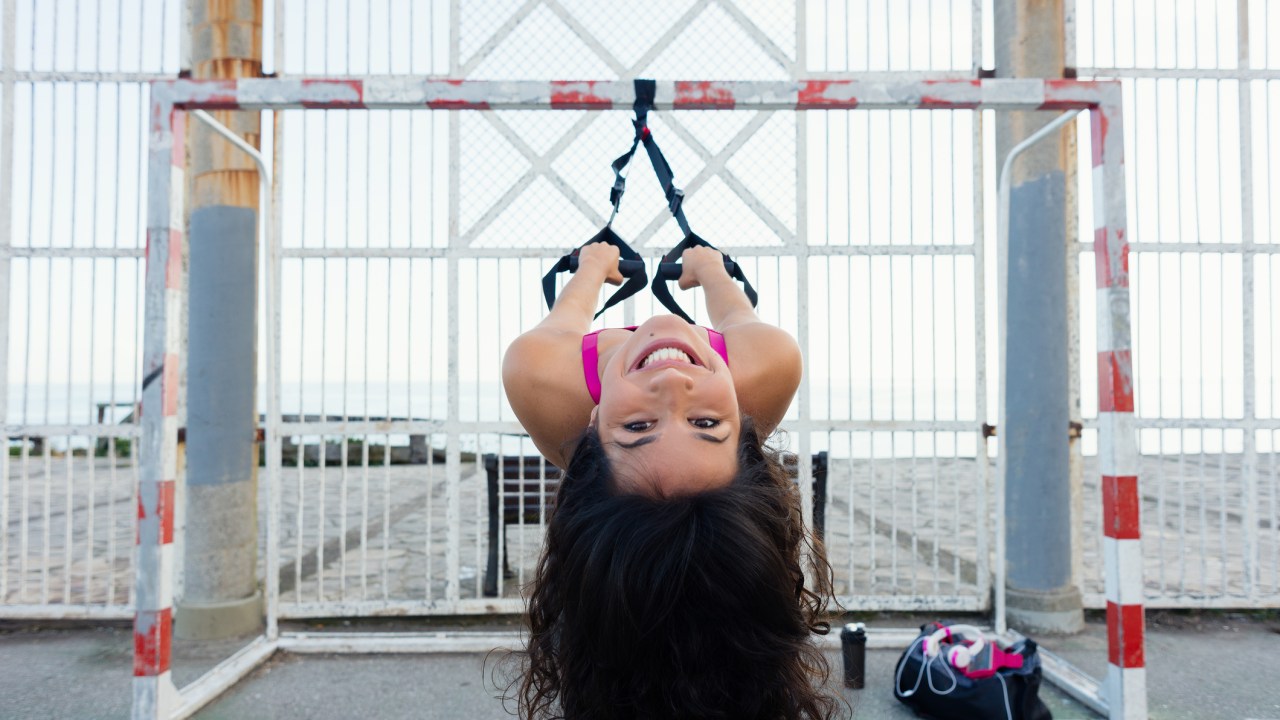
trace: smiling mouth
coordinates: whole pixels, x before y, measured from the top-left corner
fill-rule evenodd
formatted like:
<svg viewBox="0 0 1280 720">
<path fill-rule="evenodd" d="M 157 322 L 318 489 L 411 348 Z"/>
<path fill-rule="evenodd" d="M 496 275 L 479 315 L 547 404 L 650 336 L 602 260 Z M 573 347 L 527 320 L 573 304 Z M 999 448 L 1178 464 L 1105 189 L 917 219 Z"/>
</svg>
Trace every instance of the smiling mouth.
<svg viewBox="0 0 1280 720">
<path fill-rule="evenodd" d="M 691 365 L 702 368 L 702 364 L 689 346 L 683 342 L 668 339 L 656 341 L 645 348 L 637 362 L 633 364 L 631 371 L 675 365 Z"/>
<path fill-rule="evenodd" d="M 672 360 L 692 364 L 691 358 L 681 350 L 674 348 L 662 348 L 651 353 L 641 361 L 639 368 L 642 369 L 653 363 L 668 360 Z"/>
</svg>

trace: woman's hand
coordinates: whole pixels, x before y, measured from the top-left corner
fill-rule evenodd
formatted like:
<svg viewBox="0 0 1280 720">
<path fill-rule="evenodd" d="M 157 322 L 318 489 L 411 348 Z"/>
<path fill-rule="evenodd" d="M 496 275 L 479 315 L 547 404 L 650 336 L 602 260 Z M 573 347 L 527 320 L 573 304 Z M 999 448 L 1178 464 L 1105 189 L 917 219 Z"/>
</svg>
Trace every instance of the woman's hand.
<svg viewBox="0 0 1280 720">
<path fill-rule="evenodd" d="M 724 267 L 724 256 L 720 251 L 702 246 L 696 246 L 686 249 L 682 254 L 683 271 L 678 282 L 678 287 L 683 290 L 699 287 L 711 278 L 721 276 L 728 278 L 728 273 Z"/>
<path fill-rule="evenodd" d="M 604 242 L 595 242 L 582 247 L 578 254 L 578 262 L 579 272 L 586 269 L 598 272 L 609 285 L 620 285 L 623 281 L 623 277 L 619 269 L 620 250 L 615 246 Z"/>
</svg>

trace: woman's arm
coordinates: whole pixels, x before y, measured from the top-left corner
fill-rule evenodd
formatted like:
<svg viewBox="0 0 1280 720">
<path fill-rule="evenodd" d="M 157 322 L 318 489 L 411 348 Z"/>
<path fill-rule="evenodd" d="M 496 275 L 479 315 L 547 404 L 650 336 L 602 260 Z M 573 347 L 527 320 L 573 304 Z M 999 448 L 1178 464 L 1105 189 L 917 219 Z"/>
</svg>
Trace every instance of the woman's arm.
<svg viewBox="0 0 1280 720">
<path fill-rule="evenodd" d="M 548 315 L 531 332 L 547 331 L 569 333 L 580 337 L 588 332 L 595 314 L 600 290 L 605 283 L 620 285 L 623 279 L 618 267 L 620 255 L 618 248 L 603 242 L 597 242 L 585 246 L 579 251 L 578 268 L 566 284 Z"/>
<path fill-rule="evenodd" d="M 710 248 L 694 247 L 681 254 L 684 269 L 679 284 L 682 290 L 702 286 L 714 328 L 725 336 L 735 386 L 741 411 L 753 418 L 762 436 L 767 436 L 776 428 L 788 409 L 801 380 L 803 363 L 800 349 L 791 334 L 760 319 L 744 292 L 725 270 L 721 252 Z"/>
<path fill-rule="evenodd" d="M 684 290 L 702 286 L 713 327 L 722 333 L 732 326 L 761 322 L 745 293 L 724 269 L 724 255 L 717 250 L 700 246 L 686 249 L 682 255 L 683 271 L 678 284 Z"/>
<path fill-rule="evenodd" d="M 604 283 L 618 284 L 623 280 L 618 270 L 618 248 L 602 243 L 593 243 L 580 250 L 578 269 L 565 286 L 554 306 L 539 324 L 513 341 L 504 354 L 502 370 L 504 388 L 513 411 L 540 451 L 557 466 L 565 468 L 565 443 L 577 437 L 587 425 L 593 404 L 584 384 L 581 366 L 581 337 L 589 331 L 600 290 Z"/>
</svg>

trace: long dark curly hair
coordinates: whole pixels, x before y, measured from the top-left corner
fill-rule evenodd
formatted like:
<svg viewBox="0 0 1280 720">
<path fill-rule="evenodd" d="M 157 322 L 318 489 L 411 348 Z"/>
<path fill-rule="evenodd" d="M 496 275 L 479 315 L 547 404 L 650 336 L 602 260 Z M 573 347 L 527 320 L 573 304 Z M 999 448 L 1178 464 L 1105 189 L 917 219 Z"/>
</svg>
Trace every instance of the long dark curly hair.
<svg viewBox="0 0 1280 720">
<path fill-rule="evenodd" d="M 803 529 L 797 485 L 787 474 L 776 453 L 764 447 L 749 418 L 744 418 L 738 452 L 739 472 L 728 486 L 695 494 L 659 498 L 617 491 L 599 436 L 589 429 L 571 456 L 547 530 L 546 543 L 528 597 L 529 638 L 518 677 L 512 685 L 521 718 L 673 718 L 832 718 L 843 704 L 826 689 L 829 665 L 810 637 L 830 630 L 821 619 L 831 595 L 831 571 L 819 543 Z M 801 550 L 810 547 L 807 585 Z"/>
</svg>

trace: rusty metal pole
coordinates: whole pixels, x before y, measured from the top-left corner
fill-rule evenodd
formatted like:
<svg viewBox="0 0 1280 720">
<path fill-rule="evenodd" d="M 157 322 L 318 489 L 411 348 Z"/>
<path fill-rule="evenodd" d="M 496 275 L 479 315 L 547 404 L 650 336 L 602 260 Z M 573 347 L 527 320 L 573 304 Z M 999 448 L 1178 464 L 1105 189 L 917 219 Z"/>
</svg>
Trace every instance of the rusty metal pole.
<svg viewBox="0 0 1280 720">
<path fill-rule="evenodd" d="M 183 569 L 180 595 L 176 603 L 175 633 L 180 637 L 208 639 L 256 633 L 263 627 L 263 603 L 257 577 L 257 469 L 256 346 L 258 174 L 250 158 L 201 123 L 188 123 L 189 273 L 186 464 L 183 523 Z M 263 0 L 188 0 L 190 73 L 197 79 L 222 79 L 261 76 Z M 255 112 L 214 111 L 213 116 L 255 147 L 260 147 L 260 114 Z"/>
<path fill-rule="evenodd" d="M 1006 401 L 1002 409 L 1000 443 L 1007 470 L 1005 489 L 1007 619 L 1012 626 L 1030 632 L 1076 632 L 1083 628 L 1082 598 L 1073 580 L 1073 509 L 1080 491 L 1073 485 L 1071 455 L 1079 450 L 1069 435 L 1071 417 L 1069 335 L 1074 289 L 1067 287 L 1075 257 L 1067 250 L 1075 238 L 1074 125 L 1068 124 L 1057 137 L 1030 148 L 1012 168 L 1008 241 L 1007 348 L 1002 370 Z M 1065 75 L 1066 39 L 1063 0 L 994 0 L 996 76 L 1000 77 L 1061 78 Z M 1002 161 L 1009 150 L 1055 118 L 1056 112 L 1003 112 L 997 116 L 997 158 Z"/>
</svg>

